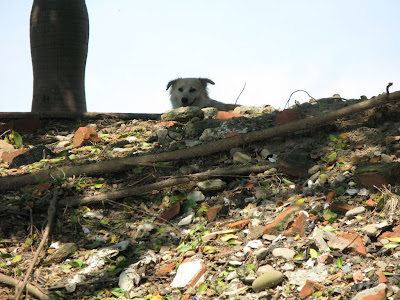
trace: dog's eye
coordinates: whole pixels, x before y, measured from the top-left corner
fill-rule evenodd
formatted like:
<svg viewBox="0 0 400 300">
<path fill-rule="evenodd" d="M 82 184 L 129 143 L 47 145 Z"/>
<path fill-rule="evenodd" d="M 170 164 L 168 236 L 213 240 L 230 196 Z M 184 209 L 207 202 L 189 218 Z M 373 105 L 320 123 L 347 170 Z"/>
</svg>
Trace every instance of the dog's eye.
<svg viewBox="0 0 400 300">
<path fill-rule="evenodd" d="M 196 91 L 196 89 L 194 88 L 192 88 L 188 91 L 191 93 L 197 92 Z"/>
<path fill-rule="evenodd" d="M 178 88 L 178 91 L 183 92 L 183 88 Z"/>
</svg>

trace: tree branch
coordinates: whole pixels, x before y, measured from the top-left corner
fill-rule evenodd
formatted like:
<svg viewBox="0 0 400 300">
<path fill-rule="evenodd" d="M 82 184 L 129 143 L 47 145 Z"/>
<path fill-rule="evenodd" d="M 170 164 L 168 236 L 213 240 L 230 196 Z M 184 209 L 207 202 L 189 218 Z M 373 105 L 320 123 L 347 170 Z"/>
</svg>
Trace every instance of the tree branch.
<svg viewBox="0 0 400 300">
<path fill-rule="evenodd" d="M 130 169 L 132 165 L 144 163 L 149 163 L 179 160 L 208 155 L 233 148 L 245 144 L 301 130 L 308 129 L 330 122 L 339 118 L 365 110 L 382 104 L 388 101 L 400 100 L 400 90 L 389 94 L 383 94 L 371 99 L 316 117 L 299 120 L 294 122 L 271 128 L 239 135 L 205 144 L 170 152 L 166 152 L 146 155 L 121 158 L 85 165 L 75 166 L 66 166 L 62 168 L 53 168 L 49 170 L 43 170 L 29 174 L 16 177 L 9 177 L 0 178 L 0 191 L 16 189 L 27 184 L 31 184 L 48 181 L 55 177 L 70 177 L 74 175 L 85 174 L 88 176 L 94 176 L 106 173 L 114 173 Z"/>
</svg>

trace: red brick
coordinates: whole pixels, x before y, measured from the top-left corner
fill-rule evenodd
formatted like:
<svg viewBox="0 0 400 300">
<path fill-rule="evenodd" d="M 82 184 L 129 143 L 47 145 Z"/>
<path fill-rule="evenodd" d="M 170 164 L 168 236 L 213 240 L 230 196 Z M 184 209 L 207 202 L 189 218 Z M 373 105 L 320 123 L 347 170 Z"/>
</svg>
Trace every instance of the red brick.
<svg viewBox="0 0 400 300">
<path fill-rule="evenodd" d="M 308 280 L 307 279 L 305 284 L 299 293 L 299 297 L 304 298 L 314 293 L 323 289 L 323 286 L 316 283 L 312 281 Z"/>
<path fill-rule="evenodd" d="M 291 221 L 295 218 L 295 214 L 300 210 L 304 208 L 306 206 L 302 203 L 300 204 L 292 205 L 286 209 L 278 216 L 275 219 L 272 223 L 268 224 L 264 227 L 264 234 L 277 234 L 284 230 Z"/>
</svg>

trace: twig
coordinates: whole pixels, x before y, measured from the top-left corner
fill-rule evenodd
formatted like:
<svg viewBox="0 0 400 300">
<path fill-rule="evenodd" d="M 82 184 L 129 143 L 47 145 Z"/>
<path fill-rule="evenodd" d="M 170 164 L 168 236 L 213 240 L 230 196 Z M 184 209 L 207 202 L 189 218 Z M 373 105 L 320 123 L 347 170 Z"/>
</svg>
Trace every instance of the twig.
<svg viewBox="0 0 400 300">
<path fill-rule="evenodd" d="M 38 259 L 40 253 L 44 246 L 47 241 L 54 218 L 56 210 L 56 205 L 58 193 L 59 190 L 56 188 L 54 191 L 53 197 L 49 205 L 48 210 L 48 221 L 44 231 L 42 239 L 36 251 L 33 259 L 21 285 L 16 286 L 16 291 L 15 300 L 19 300 L 27 284 L 29 278 Z"/>
<path fill-rule="evenodd" d="M 241 91 L 236 99 L 235 104 L 236 105 L 239 98 L 243 92 L 246 86 L 246 82 L 245 82 L 243 87 Z"/>
<path fill-rule="evenodd" d="M 71 205 L 73 206 L 85 204 L 101 202 L 106 202 L 107 200 L 111 200 L 128 197 L 130 196 L 161 189 L 162 188 L 173 186 L 211 177 L 238 174 L 248 174 L 254 172 L 264 172 L 264 171 L 277 166 L 277 164 L 267 164 L 269 165 L 235 166 L 224 168 L 219 168 L 204 172 L 188 175 L 184 177 L 172 178 L 146 185 L 128 188 L 119 191 L 100 194 L 100 195 L 84 197 L 75 197 L 71 199 L 64 199 L 59 201 L 59 205 Z"/>
<path fill-rule="evenodd" d="M 26 291 L 33 296 L 42 300 L 48 300 L 59 299 L 59 298 L 49 294 L 47 290 L 45 292 L 38 288 L 28 283 L 26 286 Z M 4 284 L 16 287 L 19 283 L 19 280 L 6 275 L 0 273 L 0 282 L 4 283 Z"/>
<path fill-rule="evenodd" d="M 389 88 L 394 84 L 391 82 L 389 82 L 386 88 L 387 95 L 388 93 L 389 95 Z"/>
<path fill-rule="evenodd" d="M 294 93 L 298 92 L 302 92 L 306 93 L 309 97 L 314 99 L 315 98 L 311 96 L 307 91 L 299 89 L 300 90 L 297 90 L 291 93 L 288 100 L 287 101 L 285 105 L 285 109 L 287 107 L 289 107 L 289 103 L 291 98 Z"/>
</svg>

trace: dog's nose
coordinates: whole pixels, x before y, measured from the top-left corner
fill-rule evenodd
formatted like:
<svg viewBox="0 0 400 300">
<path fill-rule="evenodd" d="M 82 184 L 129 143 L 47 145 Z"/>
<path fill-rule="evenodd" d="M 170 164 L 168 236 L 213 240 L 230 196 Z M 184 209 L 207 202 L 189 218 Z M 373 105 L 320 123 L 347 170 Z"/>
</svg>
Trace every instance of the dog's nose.
<svg viewBox="0 0 400 300">
<path fill-rule="evenodd" d="M 185 98 L 181 98 L 182 105 L 183 104 L 187 104 L 188 102 L 188 98 L 184 97 Z"/>
</svg>

